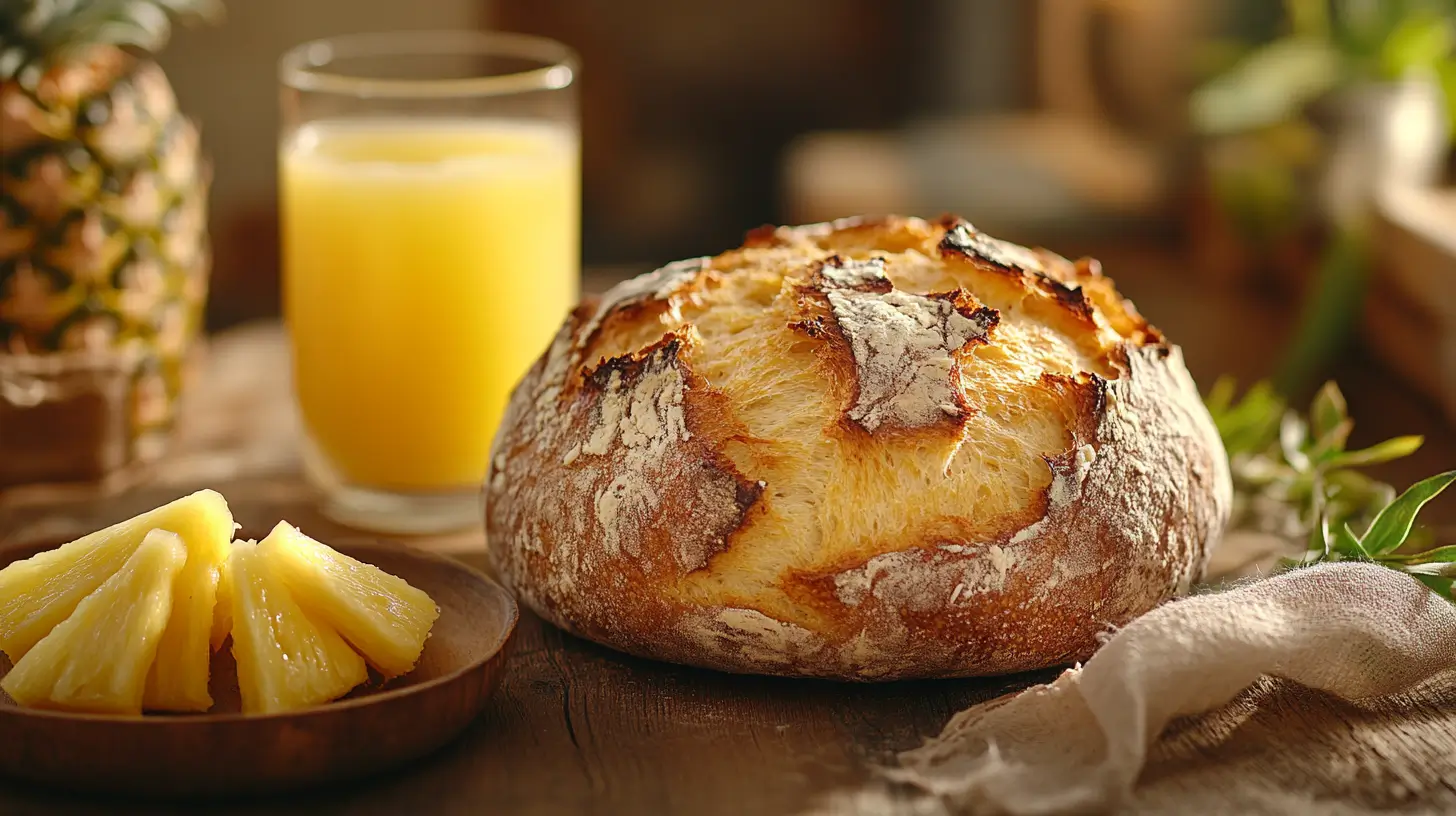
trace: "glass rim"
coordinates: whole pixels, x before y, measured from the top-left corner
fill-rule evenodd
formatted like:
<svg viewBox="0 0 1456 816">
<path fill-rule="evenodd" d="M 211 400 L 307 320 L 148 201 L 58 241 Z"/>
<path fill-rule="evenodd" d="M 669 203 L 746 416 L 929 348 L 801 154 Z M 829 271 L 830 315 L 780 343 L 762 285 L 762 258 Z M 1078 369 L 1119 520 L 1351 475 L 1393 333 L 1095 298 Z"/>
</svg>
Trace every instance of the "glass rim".
<svg viewBox="0 0 1456 816">
<path fill-rule="evenodd" d="M 279 79 L 285 87 L 295 90 L 365 97 L 394 99 L 504 96 L 539 91 L 563 90 L 572 84 L 579 69 L 579 59 L 572 48 L 549 38 L 514 33 L 479 31 L 436 31 L 424 30 L 341 35 L 304 42 L 287 50 L 279 60 Z M 358 76 L 327 70 L 330 64 L 342 59 L 444 54 L 506 57 L 539 63 L 538 67 L 508 73 L 433 79 L 396 79 Z"/>
</svg>

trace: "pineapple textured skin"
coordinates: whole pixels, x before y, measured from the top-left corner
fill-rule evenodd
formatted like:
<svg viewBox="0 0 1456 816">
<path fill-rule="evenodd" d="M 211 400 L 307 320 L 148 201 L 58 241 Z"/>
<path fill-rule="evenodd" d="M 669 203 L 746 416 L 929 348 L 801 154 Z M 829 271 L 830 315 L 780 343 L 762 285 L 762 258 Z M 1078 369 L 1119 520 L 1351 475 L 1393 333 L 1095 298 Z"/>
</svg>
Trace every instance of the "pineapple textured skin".
<svg viewBox="0 0 1456 816">
<path fill-rule="evenodd" d="M 0 219 L 0 354 L 42 354 L 58 352 L 116 353 L 129 361 L 133 369 L 131 425 L 138 438 L 162 432 L 171 422 L 186 355 L 200 329 L 211 257 L 206 232 L 209 174 L 200 153 L 198 129 L 179 113 L 171 86 L 156 63 L 102 47 L 83 60 L 54 68 L 32 93 L 15 82 L 0 82 Z"/>
<path fill-rule="evenodd" d="M 13 369 L 26 376 L 66 374 L 69 390 L 104 402 L 87 430 L 115 440 L 79 459 L 40 460 L 20 437 L 0 439 L 0 484 L 93 478 L 133 461 L 153 459 L 163 450 L 187 372 L 188 355 L 200 331 L 211 260 L 206 228 L 210 171 L 200 152 L 198 128 L 181 114 L 167 75 L 149 56 L 166 43 L 173 19 L 216 19 L 222 10 L 221 0 L 5 0 L 0 3 L 0 376 Z M 7 411 L 29 422 L 51 422 L 59 410 L 50 404 L 8 403 L 0 394 L 0 420 Z"/>
<path fill-rule="evenodd" d="M 187 559 L 187 549 L 176 534 L 156 529 L 149 533 L 122 567 L 77 606 L 73 614 L 55 628 L 16 664 L 0 685 L 20 705 L 82 712 L 139 715 L 142 711 L 145 682 L 172 609 L 174 581 Z"/>
</svg>

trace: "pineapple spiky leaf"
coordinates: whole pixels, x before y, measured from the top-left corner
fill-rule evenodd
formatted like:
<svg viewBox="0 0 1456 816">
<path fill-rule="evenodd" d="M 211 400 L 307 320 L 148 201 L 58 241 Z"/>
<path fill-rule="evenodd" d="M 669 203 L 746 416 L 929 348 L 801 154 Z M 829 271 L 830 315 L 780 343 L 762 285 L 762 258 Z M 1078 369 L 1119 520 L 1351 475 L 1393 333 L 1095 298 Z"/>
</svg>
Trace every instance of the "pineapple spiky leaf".
<svg viewBox="0 0 1456 816">
<path fill-rule="evenodd" d="M 219 19 L 223 11 L 221 0 L 0 0 L 0 81 L 18 80 L 23 87 L 33 89 L 47 70 L 94 45 L 127 46 L 154 53 L 164 46 L 170 35 L 172 18 L 183 21 Z"/>
</svg>

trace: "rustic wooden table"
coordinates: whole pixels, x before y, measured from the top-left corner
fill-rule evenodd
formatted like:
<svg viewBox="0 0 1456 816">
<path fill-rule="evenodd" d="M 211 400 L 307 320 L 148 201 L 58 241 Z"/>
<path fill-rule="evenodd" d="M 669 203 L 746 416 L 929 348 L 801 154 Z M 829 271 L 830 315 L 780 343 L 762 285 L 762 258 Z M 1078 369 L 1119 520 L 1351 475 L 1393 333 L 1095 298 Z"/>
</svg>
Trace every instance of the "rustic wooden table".
<svg viewBox="0 0 1456 816">
<path fill-rule="evenodd" d="M 1051 677 L 1054 673 L 983 680 L 926 682 L 868 686 L 731 676 L 633 659 L 564 634 L 526 613 L 522 618 L 504 680 L 486 713 L 454 745 L 408 769 L 366 782 L 278 799 L 213 805 L 236 813 L 590 813 L 795 814 L 822 794 L 872 778 L 873 768 L 936 733 L 956 710 Z M 205 379 L 194 392 L 176 453 L 140 486 L 102 498 L 84 492 L 25 489 L 0 495 L 0 547 L 66 538 L 116 521 L 198 487 L 213 486 L 226 494 L 245 533 L 260 533 L 282 516 L 327 541 L 332 536 L 359 537 L 318 517 L 311 492 L 299 475 L 282 333 L 274 324 L 233 331 L 215 341 Z M 1247 379 L 1264 372 L 1283 325 L 1278 313 L 1238 299 L 1197 296 L 1174 276 L 1130 275 L 1124 284 L 1154 321 L 1185 345 L 1190 366 L 1202 382 L 1227 369 Z M 1378 474 L 1401 485 L 1456 461 L 1456 437 L 1434 410 L 1370 365 L 1355 360 L 1341 367 L 1361 440 L 1399 432 L 1425 433 L 1431 438 L 1421 455 Z M 0 781 L 0 814 L 157 813 L 160 805 L 79 799 L 64 792 L 25 789 Z M 414 539 L 402 543 L 447 553 L 484 568 L 484 536 L 479 529 L 452 536 Z M 1456 500 L 1433 507 L 1436 520 L 1456 519 Z M 1238 744 L 1219 749 L 1240 756 Z"/>
</svg>

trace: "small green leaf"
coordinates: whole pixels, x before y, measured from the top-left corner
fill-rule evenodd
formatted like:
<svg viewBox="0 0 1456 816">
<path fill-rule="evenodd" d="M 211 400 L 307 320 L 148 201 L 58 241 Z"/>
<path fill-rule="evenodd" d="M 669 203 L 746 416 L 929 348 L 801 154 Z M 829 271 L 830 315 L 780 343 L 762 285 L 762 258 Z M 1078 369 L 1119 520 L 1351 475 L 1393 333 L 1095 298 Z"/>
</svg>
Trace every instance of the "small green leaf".
<svg viewBox="0 0 1456 816">
<path fill-rule="evenodd" d="M 1278 563 L 1278 571 L 1281 572 L 1321 563 L 1325 558 L 1317 552 L 1309 552 L 1298 558 L 1281 558 Z"/>
<path fill-rule="evenodd" d="M 1456 563 L 1456 545 L 1449 545 L 1425 551 L 1409 554 L 1400 554 L 1396 553 L 1380 556 L 1379 560 L 1383 562 L 1390 562 L 1408 565 L 1443 563 Z"/>
<path fill-rule="evenodd" d="M 1373 555 L 1380 555 L 1394 551 L 1404 543 L 1419 512 L 1426 503 L 1438 495 L 1456 479 L 1456 469 L 1428 478 L 1411 486 L 1393 502 L 1380 511 L 1360 541 L 1364 551 Z"/>
<path fill-rule="evenodd" d="M 1369 559 L 1370 554 L 1353 532 L 1347 523 L 1341 523 L 1335 529 L 1333 547 L 1335 551 L 1350 558 Z"/>
<path fill-rule="evenodd" d="M 1306 548 L 1307 553 L 1318 553 L 1322 559 L 1326 559 L 1330 556 L 1332 541 L 1328 516 L 1321 511 L 1316 511 L 1316 522 L 1311 525 Z"/>
<path fill-rule="evenodd" d="M 1347 418 L 1319 438 L 1315 447 L 1311 453 L 1311 457 L 1317 464 L 1325 464 L 1333 457 L 1343 452 L 1349 436 L 1353 430 L 1354 424 L 1353 420 Z"/>
<path fill-rule="evenodd" d="M 1456 578 L 1456 563 L 1446 562 L 1432 562 L 1434 563 L 1398 565 L 1401 570 L 1413 575 L 1430 575 L 1451 578 Z"/>
<path fill-rule="evenodd" d="M 1347 403 L 1337 384 L 1332 379 L 1323 385 L 1312 402 L 1310 410 L 1311 431 L 1315 443 L 1310 457 L 1317 463 L 1322 463 L 1335 454 L 1343 451 L 1354 424 L 1348 413 Z"/>
<path fill-rule="evenodd" d="M 1222 410 L 1213 412 L 1213 418 L 1227 451 L 1231 456 L 1243 453 L 1262 453 L 1277 437 L 1277 430 L 1285 405 L 1283 400 L 1277 395 L 1269 382 L 1261 381 L 1250 388 L 1239 401 Z"/>
<path fill-rule="evenodd" d="M 1342 452 L 1327 459 L 1325 463 L 1330 467 L 1346 468 L 1353 467 L 1361 467 L 1390 461 L 1411 455 L 1420 448 L 1424 441 L 1423 437 L 1418 435 L 1410 435 L 1393 438 L 1361 450 Z"/>
<path fill-rule="evenodd" d="M 1335 382 L 1331 380 L 1326 382 L 1315 396 L 1310 408 L 1310 421 L 1313 434 L 1316 440 L 1322 440 L 1337 429 L 1341 424 L 1348 421 L 1348 413 L 1346 400 Z"/>
</svg>

